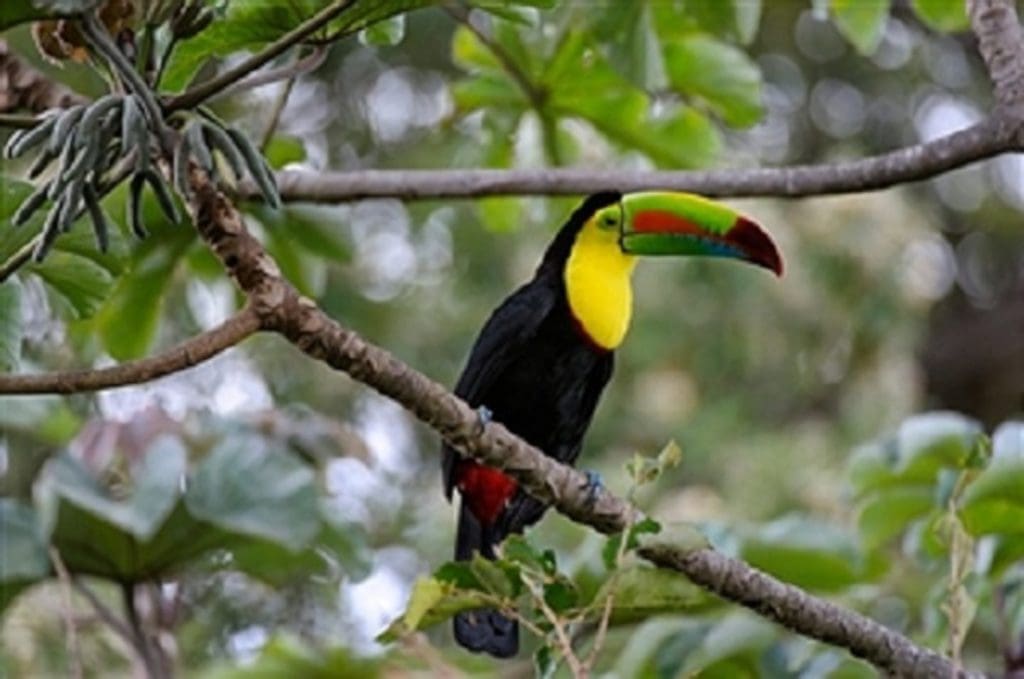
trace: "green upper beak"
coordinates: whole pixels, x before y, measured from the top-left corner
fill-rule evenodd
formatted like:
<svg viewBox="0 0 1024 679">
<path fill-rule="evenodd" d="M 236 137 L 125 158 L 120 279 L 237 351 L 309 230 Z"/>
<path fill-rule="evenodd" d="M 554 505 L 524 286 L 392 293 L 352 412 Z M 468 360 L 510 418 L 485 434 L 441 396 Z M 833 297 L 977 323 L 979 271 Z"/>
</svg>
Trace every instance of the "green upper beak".
<svg viewBox="0 0 1024 679">
<path fill-rule="evenodd" d="M 624 195 L 621 201 L 623 213 L 620 229 L 620 246 L 624 252 L 639 255 L 694 255 L 738 258 L 768 269 L 781 276 L 783 270 L 782 259 L 774 243 L 765 231 L 753 221 L 722 204 L 693 194 L 670 192 L 640 192 Z"/>
</svg>

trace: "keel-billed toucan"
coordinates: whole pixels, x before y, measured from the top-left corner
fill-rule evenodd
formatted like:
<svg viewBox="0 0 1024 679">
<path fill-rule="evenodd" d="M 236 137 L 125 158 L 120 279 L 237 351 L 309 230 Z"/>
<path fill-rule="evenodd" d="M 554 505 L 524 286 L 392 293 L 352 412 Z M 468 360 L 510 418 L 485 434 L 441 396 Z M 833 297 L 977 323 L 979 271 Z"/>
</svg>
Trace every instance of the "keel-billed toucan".
<svg viewBox="0 0 1024 679">
<path fill-rule="evenodd" d="M 513 293 L 494 311 L 477 338 L 454 393 L 547 454 L 571 465 L 576 459 L 598 400 L 613 371 L 613 353 L 622 341 L 630 323 L 632 303 L 631 276 L 638 255 L 694 255 L 738 258 L 782 274 L 782 259 L 768 235 L 752 221 L 721 204 L 690 194 L 667 192 L 603 193 L 590 196 L 576 209 L 548 247 L 532 280 Z M 524 493 L 510 476 L 462 457 L 446 445 L 443 466 L 446 495 L 457 487 L 462 496 L 455 551 L 456 560 L 469 560 L 475 552 L 494 559 L 494 549 L 508 534 L 519 532 L 540 519 L 547 506 Z M 505 658 L 518 652 L 518 625 L 496 611 L 480 609 L 459 614 L 453 623 L 457 642 L 470 650 Z"/>
</svg>

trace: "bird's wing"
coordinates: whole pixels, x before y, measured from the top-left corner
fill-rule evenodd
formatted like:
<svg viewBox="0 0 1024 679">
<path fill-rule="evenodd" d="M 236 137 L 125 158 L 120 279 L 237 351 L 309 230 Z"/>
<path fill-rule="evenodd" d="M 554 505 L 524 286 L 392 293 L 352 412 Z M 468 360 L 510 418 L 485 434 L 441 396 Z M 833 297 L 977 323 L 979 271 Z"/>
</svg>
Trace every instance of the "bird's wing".
<svg viewBox="0 0 1024 679">
<path fill-rule="evenodd" d="M 557 297 L 549 286 L 539 285 L 535 281 L 522 287 L 506 299 L 492 314 L 482 329 L 475 342 L 466 365 L 453 392 L 472 406 L 487 405 L 485 401 L 488 392 L 500 377 L 521 355 L 554 305 Z M 454 481 L 455 464 L 461 456 L 446 444 L 443 449 L 443 468 L 446 496 L 450 498 Z"/>
</svg>

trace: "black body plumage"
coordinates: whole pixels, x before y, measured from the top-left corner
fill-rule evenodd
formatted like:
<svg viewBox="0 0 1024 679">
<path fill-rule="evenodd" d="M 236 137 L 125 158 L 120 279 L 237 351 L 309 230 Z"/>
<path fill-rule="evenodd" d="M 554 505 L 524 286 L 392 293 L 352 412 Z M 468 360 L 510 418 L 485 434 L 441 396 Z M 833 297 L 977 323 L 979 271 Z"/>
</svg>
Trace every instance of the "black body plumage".
<svg viewBox="0 0 1024 679">
<path fill-rule="evenodd" d="M 620 199 L 619 193 L 604 193 L 591 196 L 575 211 L 548 248 L 532 280 L 513 293 L 493 313 L 480 332 L 454 392 L 474 407 L 485 406 L 497 421 L 550 456 L 567 463 L 575 462 L 600 396 L 611 375 L 614 362 L 613 353 L 595 346 L 585 335 L 569 309 L 563 272 L 577 234 L 593 212 Z M 547 507 L 519 489 L 491 523 L 482 521 L 470 511 L 466 497 L 462 500 L 454 558 L 466 561 L 476 552 L 494 559 L 494 547 L 511 533 L 517 533 L 540 519 Z M 454 626 L 457 642 L 471 650 L 506 658 L 519 650 L 517 624 L 493 610 L 478 610 L 457 615 Z M 445 491 L 449 497 L 458 482 L 460 455 L 445 445 L 443 459 Z"/>
</svg>

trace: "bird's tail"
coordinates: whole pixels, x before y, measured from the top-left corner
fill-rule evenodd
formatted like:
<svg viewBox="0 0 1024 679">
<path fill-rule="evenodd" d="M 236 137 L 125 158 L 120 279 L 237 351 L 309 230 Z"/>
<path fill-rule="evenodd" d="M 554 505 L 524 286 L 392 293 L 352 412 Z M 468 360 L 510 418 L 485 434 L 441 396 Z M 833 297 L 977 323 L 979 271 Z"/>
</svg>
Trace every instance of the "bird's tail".
<svg viewBox="0 0 1024 679">
<path fill-rule="evenodd" d="M 512 620 L 493 609 L 474 609 L 456 615 L 454 619 L 454 635 L 457 642 L 470 651 L 487 653 L 495 657 L 504 658 L 514 656 L 518 651 L 518 623 Z M 460 511 L 454 559 L 462 561 L 470 560 L 476 551 L 489 560 L 495 558 L 494 547 L 504 536 L 493 524 L 485 525 L 480 523 L 463 501 Z"/>
</svg>

